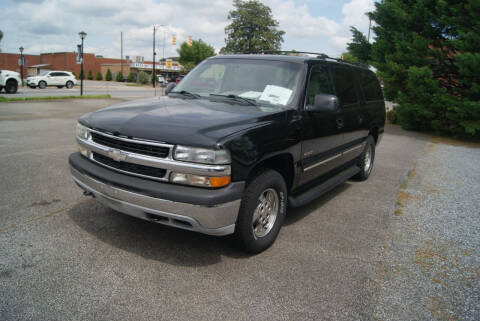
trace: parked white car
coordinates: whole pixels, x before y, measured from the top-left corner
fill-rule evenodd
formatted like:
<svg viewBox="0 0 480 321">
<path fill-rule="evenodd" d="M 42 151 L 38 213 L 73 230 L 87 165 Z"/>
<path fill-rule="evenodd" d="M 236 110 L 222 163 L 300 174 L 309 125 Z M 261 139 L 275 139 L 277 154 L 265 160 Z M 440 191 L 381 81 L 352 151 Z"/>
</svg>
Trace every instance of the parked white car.
<svg viewBox="0 0 480 321">
<path fill-rule="evenodd" d="M 71 72 L 65 71 L 42 71 L 39 75 L 27 78 L 26 81 L 28 86 L 32 88 L 38 87 L 42 89 L 46 88 L 48 86 L 56 86 L 59 88 L 63 88 L 64 86 L 69 89 L 73 87 L 76 83 L 75 76 Z"/>
<path fill-rule="evenodd" d="M 0 91 L 5 88 L 6 93 L 13 94 L 17 92 L 18 86 L 22 84 L 21 83 L 20 73 L 8 70 L 0 70 Z"/>
</svg>

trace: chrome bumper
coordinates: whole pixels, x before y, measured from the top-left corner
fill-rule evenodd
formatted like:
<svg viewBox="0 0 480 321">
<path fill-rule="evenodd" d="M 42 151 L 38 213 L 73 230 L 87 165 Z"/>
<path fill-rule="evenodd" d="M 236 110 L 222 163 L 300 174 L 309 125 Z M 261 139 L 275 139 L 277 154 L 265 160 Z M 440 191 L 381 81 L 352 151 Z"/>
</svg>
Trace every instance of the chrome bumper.
<svg viewBox="0 0 480 321">
<path fill-rule="evenodd" d="M 142 219 L 162 224 L 216 236 L 233 234 L 241 200 L 238 200 L 209 207 L 178 202 L 155 198 L 135 193 L 108 185 L 79 172 L 71 167 L 72 178 L 84 190 L 92 194 L 99 201 L 103 204 L 119 212 L 133 216 Z"/>
</svg>

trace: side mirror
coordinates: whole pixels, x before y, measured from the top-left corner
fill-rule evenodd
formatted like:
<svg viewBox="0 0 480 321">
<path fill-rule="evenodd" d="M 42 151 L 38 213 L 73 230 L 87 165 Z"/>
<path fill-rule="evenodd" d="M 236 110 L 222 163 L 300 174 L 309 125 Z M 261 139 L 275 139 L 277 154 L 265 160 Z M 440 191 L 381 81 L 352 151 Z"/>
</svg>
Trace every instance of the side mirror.
<svg viewBox="0 0 480 321">
<path fill-rule="evenodd" d="M 337 111 L 339 107 L 339 103 L 338 98 L 336 95 L 324 94 L 317 94 L 314 98 L 314 104 L 312 105 L 307 105 L 306 108 L 307 111 L 316 112 L 333 112 Z"/>
<path fill-rule="evenodd" d="M 165 88 L 165 95 L 167 95 L 176 87 L 176 83 L 172 82 L 171 82 L 167 84 Z"/>
</svg>

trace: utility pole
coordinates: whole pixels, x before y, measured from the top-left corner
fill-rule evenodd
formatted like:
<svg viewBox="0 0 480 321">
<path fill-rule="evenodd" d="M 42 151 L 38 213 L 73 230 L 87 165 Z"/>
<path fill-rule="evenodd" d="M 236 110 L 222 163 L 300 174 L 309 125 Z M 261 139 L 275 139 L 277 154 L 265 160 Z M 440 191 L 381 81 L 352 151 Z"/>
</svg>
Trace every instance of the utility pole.
<svg viewBox="0 0 480 321">
<path fill-rule="evenodd" d="M 121 32 L 121 73 L 123 77 L 123 32 Z"/>
<path fill-rule="evenodd" d="M 24 64 L 24 60 L 25 62 L 23 54 L 24 49 L 22 45 L 19 49 L 19 50 L 21 54 L 20 61 L 21 75 L 22 87 L 24 87 L 24 80 L 23 82 L 24 75 L 23 77 L 24 72 L 23 70 Z"/>
<path fill-rule="evenodd" d="M 153 63 L 152 76 L 152 80 L 153 88 L 156 88 L 155 83 L 156 85 L 155 63 L 155 54 L 156 56 L 155 47 L 155 34 L 156 26 L 154 26 L 153 29 Z"/>
</svg>

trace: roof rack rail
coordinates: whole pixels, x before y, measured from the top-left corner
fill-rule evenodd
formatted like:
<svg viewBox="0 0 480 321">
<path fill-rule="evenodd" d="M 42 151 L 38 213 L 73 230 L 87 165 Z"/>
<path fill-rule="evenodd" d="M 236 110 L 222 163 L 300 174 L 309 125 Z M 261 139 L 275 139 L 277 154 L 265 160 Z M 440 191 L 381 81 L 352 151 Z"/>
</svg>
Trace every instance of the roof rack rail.
<svg viewBox="0 0 480 321">
<path fill-rule="evenodd" d="M 368 65 L 358 62 L 352 62 L 346 61 L 340 58 L 334 58 L 327 55 L 323 53 L 310 52 L 302 51 L 297 51 L 291 50 L 293 51 L 272 51 L 250 52 L 246 52 L 242 54 L 264 54 L 291 55 L 289 56 L 296 55 L 312 55 L 316 56 L 315 58 L 326 60 L 332 60 L 338 62 L 354 65 L 362 67 L 368 68 Z"/>
</svg>

